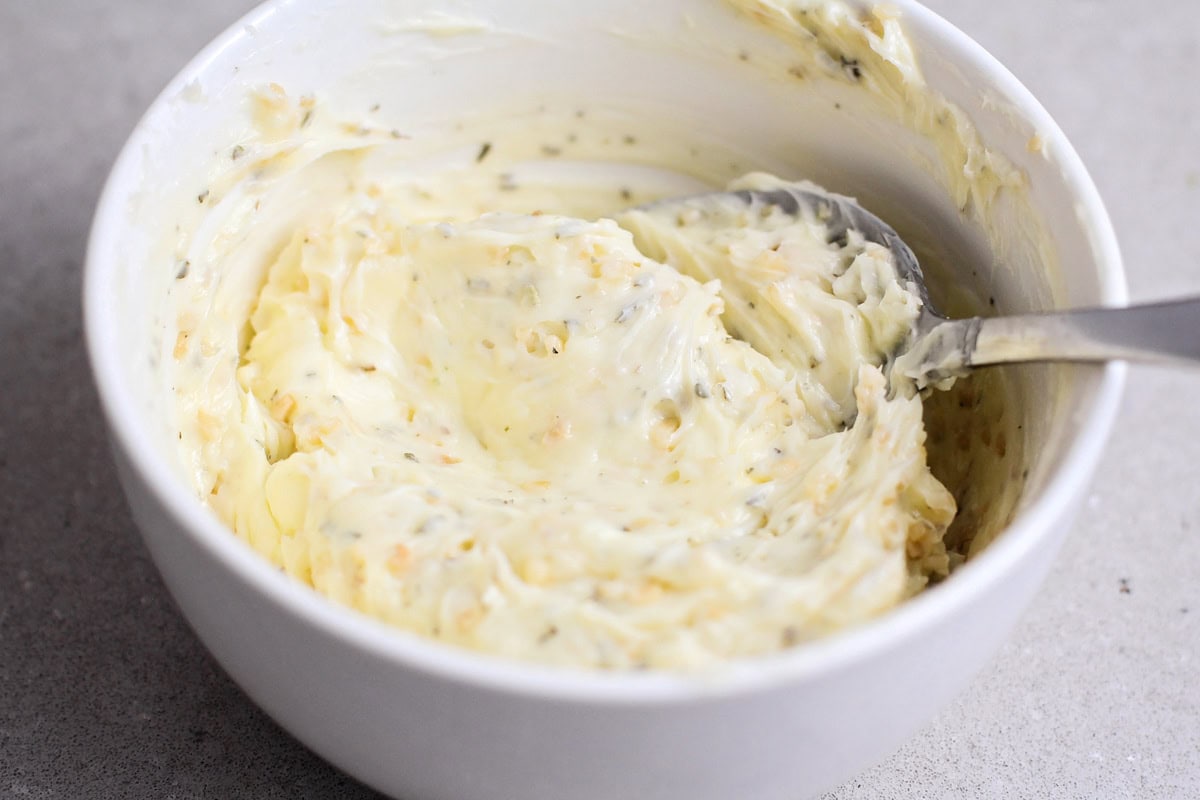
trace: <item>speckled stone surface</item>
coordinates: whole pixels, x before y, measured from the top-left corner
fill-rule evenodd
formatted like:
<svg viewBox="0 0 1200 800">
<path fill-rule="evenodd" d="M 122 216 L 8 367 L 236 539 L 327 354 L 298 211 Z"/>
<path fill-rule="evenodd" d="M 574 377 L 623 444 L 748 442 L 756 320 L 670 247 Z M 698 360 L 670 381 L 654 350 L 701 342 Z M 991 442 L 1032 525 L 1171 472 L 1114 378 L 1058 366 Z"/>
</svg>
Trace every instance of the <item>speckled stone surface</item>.
<svg viewBox="0 0 1200 800">
<path fill-rule="evenodd" d="M 3 0 L 0 4 L 0 633 L 0 798 L 368 798 L 376 795 L 322 763 L 258 711 L 209 658 L 173 607 L 130 521 L 113 473 L 80 338 L 80 265 L 92 208 L 107 169 L 138 115 L 186 58 L 251 5 L 247 0 L 160 3 L 149 0 Z M 1134 369 L 1118 427 L 1080 519 L 1046 586 L 1005 648 L 964 694 L 894 756 L 827 796 L 827 800 L 878 798 L 1200 798 L 1200 395 L 1200 372 Z M 1074 141 L 1105 197 L 1123 245 L 1134 300 L 1200 290 L 1200 3 L 1172 0 L 1138 6 L 1122 0 L 928 0 L 930 5 L 992 50 L 1040 98 Z"/>
</svg>

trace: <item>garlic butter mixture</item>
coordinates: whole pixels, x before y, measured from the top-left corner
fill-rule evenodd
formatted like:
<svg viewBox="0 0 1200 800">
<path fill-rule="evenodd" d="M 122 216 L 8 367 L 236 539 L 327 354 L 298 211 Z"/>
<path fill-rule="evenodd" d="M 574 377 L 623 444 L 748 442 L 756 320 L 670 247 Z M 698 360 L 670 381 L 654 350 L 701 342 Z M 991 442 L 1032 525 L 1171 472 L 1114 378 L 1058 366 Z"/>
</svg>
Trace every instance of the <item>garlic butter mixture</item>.
<svg viewBox="0 0 1200 800">
<path fill-rule="evenodd" d="M 425 636 L 512 657 L 603 667 L 694 667 L 729 658 L 768 652 L 871 618 L 914 592 L 948 567 L 941 537 L 954 512 L 953 500 L 926 469 L 919 399 L 887 398 L 880 360 L 906 333 L 917 312 L 915 297 L 898 284 L 888 252 L 857 237 L 832 245 L 818 220 L 797 222 L 777 211 L 746 214 L 747 228 L 709 229 L 704 222 L 641 212 L 623 219 L 641 243 L 615 221 L 503 212 L 457 222 L 413 223 L 391 210 L 387 197 L 352 194 L 296 232 L 274 258 L 246 323 L 232 416 L 215 412 L 199 458 L 212 477 L 211 503 L 236 531 L 290 572 L 332 598 Z"/>
<path fill-rule="evenodd" d="M 664 205 L 620 210 L 672 192 L 652 179 L 544 179 L 525 188 L 515 176 L 539 147 L 500 134 L 439 161 L 398 130 L 322 132 L 321 107 L 270 86 L 251 102 L 256 131 L 229 154 L 236 168 L 199 195 L 209 215 L 188 246 L 179 299 L 175 378 L 181 446 L 199 493 L 234 531 L 286 572 L 339 602 L 431 639 L 506 657 L 577 667 L 692 669 L 776 651 L 876 617 L 949 571 L 944 535 L 955 514 L 955 499 L 928 471 L 920 398 L 890 393 L 880 365 L 909 332 L 920 302 L 898 279 L 889 252 L 854 233 L 833 242 L 820 219 L 795 219 L 771 207 L 749 206 L 717 217 Z M 581 111 L 570 114 L 571 133 L 541 155 L 569 159 L 568 145 L 595 133 Z M 777 187 L 776 177 L 750 173 L 736 188 Z M 588 155 L 623 142 L 600 130 Z"/>
</svg>

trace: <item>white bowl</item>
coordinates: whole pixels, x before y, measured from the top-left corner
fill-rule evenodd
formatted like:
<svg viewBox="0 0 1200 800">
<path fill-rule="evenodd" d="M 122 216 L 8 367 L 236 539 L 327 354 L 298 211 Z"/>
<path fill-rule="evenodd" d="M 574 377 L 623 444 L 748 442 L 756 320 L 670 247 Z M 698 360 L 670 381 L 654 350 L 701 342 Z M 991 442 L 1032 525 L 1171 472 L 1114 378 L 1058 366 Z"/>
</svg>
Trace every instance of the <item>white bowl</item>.
<svg viewBox="0 0 1200 800">
<path fill-rule="evenodd" d="M 157 242 L 229 136 L 247 88 L 274 81 L 364 108 L 381 95 L 394 123 L 430 124 L 491 103 L 522 85 L 542 97 L 568 97 L 585 86 L 592 101 L 668 110 L 675 118 L 704 120 L 711 136 L 736 143 L 769 168 L 808 172 L 832 188 L 862 195 L 898 213 L 955 221 L 954 205 L 907 148 L 868 126 L 846 125 L 855 108 L 815 111 L 802 85 L 760 80 L 733 64 L 735 51 L 779 44 L 713 0 L 612 0 L 601 12 L 591 6 L 550 6 L 530 0 L 464 0 L 454 6 L 457 23 L 482 16 L 517 32 L 498 48 L 459 47 L 427 25 L 388 25 L 384 21 L 441 13 L 438 0 L 364 0 L 350 13 L 340 0 L 269 2 L 221 35 L 176 77 L 135 129 L 112 172 L 96 213 L 85 276 L 86 335 L 123 485 L 141 532 L 170 590 L 197 634 L 249 696 L 306 745 L 363 782 L 406 800 L 589 800 L 593 798 L 798 798 L 828 788 L 887 755 L 945 704 L 995 651 L 1040 584 L 1069 526 L 1113 420 L 1123 380 L 1122 367 L 1030 370 L 1023 379 L 1030 475 L 1016 517 L 997 541 L 947 580 L 872 624 L 716 675 L 600 674 L 516 664 L 444 647 L 395 630 L 325 600 L 254 554 L 197 500 L 181 473 L 169 422 L 169 394 L 158 353 L 170 323 L 165 300 L 176 266 L 161 257 Z M 1062 132 L 1017 80 L 970 39 L 912 0 L 894 0 L 930 84 L 968 112 L 986 142 L 1028 173 L 1031 203 L 1051 234 L 1049 255 L 1062 266 L 1056 276 L 1014 226 L 999 221 L 992 247 L 1005 261 L 999 268 L 979 232 L 963 228 L 949 250 L 982 263 L 1007 309 L 1124 302 L 1123 274 L 1113 231 L 1092 182 Z M 1025 147 L 1036 133 L 1042 152 Z"/>
</svg>

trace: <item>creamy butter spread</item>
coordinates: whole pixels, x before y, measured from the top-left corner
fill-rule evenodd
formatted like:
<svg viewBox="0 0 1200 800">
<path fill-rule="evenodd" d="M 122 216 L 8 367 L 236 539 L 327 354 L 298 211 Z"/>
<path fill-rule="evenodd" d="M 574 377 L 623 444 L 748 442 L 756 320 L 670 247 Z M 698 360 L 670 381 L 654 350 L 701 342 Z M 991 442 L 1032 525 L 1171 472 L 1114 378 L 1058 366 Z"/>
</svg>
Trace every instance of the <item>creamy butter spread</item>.
<svg viewBox="0 0 1200 800">
<path fill-rule="evenodd" d="M 919 400 L 886 398 L 878 363 L 906 331 L 917 310 L 913 296 L 899 286 L 887 251 L 853 238 L 843 247 L 827 243 L 820 223 L 754 214 L 751 227 L 718 231 L 645 212 L 630 215 L 639 237 L 668 262 L 651 259 L 615 221 L 495 213 L 462 223 L 412 224 L 390 213 L 385 199 L 362 196 L 298 231 L 273 262 L 249 320 L 246 350 L 236 377 L 242 396 L 236 431 L 221 431 L 215 454 L 226 472 L 211 502 L 245 537 L 319 591 L 411 631 L 504 655 L 615 667 L 682 667 L 770 651 L 875 616 L 948 568 L 941 538 L 954 503 L 925 467 Z"/>
<path fill-rule="evenodd" d="M 966 112 L 927 87 L 896 7 L 882 3 L 860 11 L 842 3 L 819 0 L 729 0 L 730 4 L 793 44 L 791 59 L 801 59 L 802 65 L 787 68 L 795 77 L 819 76 L 860 85 L 909 127 L 924 134 L 936 162 L 935 170 L 952 194 L 960 210 L 985 214 L 1003 189 L 1022 189 L 1026 178 L 1003 155 L 985 146 Z"/>
<path fill-rule="evenodd" d="M 768 207 L 746 209 L 733 225 L 668 205 L 618 210 L 668 192 L 648 179 L 579 187 L 513 178 L 537 148 L 499 133 L 469 153 L 431 162 L 400 131 L 352 129 L 321 142 L 320 108 L 272 86 L 251 102 L 257 132 L 231 154 L 238 166 L 198 199 L 213 209 L 189 243 L 175 354 L 181 447 L 200 494 L 236 533 L 291 575 L 341 603 L 426 637 L 507 657 L 586 667 L 691 669 L 781 649 L 875 617 L 949 571 L 944 537 L 957 504 L 927 467 L 920 398 L 890 395 L 880 364 L 910 330 L 920 302 L 898 279 L 889 252 L 853 233 L 833 243 L 819 219 L 794 219 Z M 865 25 L 834 16 L 823 27 L 825 37 L 851 27 L 893 66 L 906 59 L 886 17 Z M 965 177 L 962 200 L 986 201 L 999 169 L 988 178 Z M 568 144 L 592 129 L 575 118 L 571 135 L 542 154 L 567 157 Z M 756 2 L 752 12 L 776 28 L 784 24 L 776 5 Z M 736 186 L 771 187 L 778 179 L 754 173 Z M 799 14 L 801 40 L 814 30 Z"/>
</svg>

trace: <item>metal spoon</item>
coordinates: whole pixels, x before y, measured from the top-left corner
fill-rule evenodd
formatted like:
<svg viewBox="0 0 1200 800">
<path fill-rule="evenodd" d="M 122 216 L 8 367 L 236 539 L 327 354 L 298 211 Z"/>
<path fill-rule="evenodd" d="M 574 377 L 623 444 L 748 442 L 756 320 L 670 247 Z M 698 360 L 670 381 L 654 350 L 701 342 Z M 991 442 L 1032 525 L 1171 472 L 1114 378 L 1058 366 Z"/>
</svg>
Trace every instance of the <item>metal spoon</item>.
<svg viewBox="0 0 1200 800">
<path fill-rule="evenodd" d="M 774 206 L 792 216 L 810 215 L 827 225 L 830 241 L 845 241 L 848 230 L 856 230 L 866 239 L 892 251 L 899 276 L 923 302 L 912 333 L 891 356 L 888 366 L 893 386 L 899 375 L 914 382 L 918 390 L 930 385 L 944 387 L 973 368 L 1008 363 L 1047 361 L 1093 362 L 1115 360 L 1200 363 L 1200 297 L 1118 308 L 1091 308 L 988 318 L 949 319 L 932 304 L 921 268 L 911 249 L 891 227 L 848 197 L 831 193 L 807 183 L 778 189 L 723 192 L 657 202 L 641 208 L 658 212 L 676 205 L 709 211 L 738 205 L 733 200 L 750 207 Z"/>
</svg>

